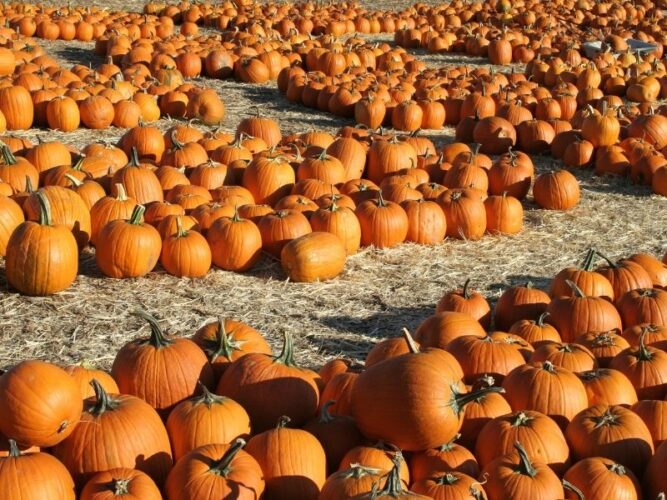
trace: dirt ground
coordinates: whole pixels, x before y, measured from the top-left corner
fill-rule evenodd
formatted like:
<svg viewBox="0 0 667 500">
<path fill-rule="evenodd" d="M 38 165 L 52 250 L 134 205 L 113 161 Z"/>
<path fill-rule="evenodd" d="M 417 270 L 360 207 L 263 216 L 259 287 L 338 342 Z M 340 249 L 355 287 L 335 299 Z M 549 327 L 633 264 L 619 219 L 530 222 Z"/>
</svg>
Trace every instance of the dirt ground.
<svg viewBox="0 0 667 500">
<path fill-rule="evenodd" d="M 71 289 L 49 298 L 27 298 L 9 290 L 0 271 L 0 368 L 26 358 L 41 358 L 64 363 L 90 361 L 103 367 L 109 367 L 118 348 L 130 339 L 149 333 L 142 321 L 127 313 L 138 306 L 158 316 L 168 332 L 189 336 L 200 324 L 221 316 L 241 320 L 261 330 L 276 347 L 284 329 L 294 334 L 297 340 L 297 361 L 315 368 L 334 355 L 361 359 L 374 343 L 387 336 L 398 335 L 403 327 L 413 329 L 434 310 L 434 305 L 442 294 L 471 278 L 475 286 L 494 301 L 504 288 L 529 281 L 546 289 L 551 276 L 562 268 L 579 262 L 591 245 L 614 259 L 643 250 L 662 257 L 667 247 L 667 198 L 651 195 L 649 188 L 630 185 L 626 179 L 602 179 L 587 171 L 576 172 L 583 192 L 580 205 L 567 213 L 543 211 L 527 203 L 523 233 L 513 237 L 488 236 L 477 242 L 448 240 L 432 248 L 408 244 L 389 250 L 367 249 L 348 259 L 344 275 L 330 282 L 318 284 L 297 284 L 286 281 L 279 264 L 266 257 L 252 272 L 242 275 L 213 269 L 203 280 L 176 279 L 159 269 L 146 278 L 120 281 L 101 277 L 90 250 L 82 255 L 80 275 Z M 262 113 L 278 119 L 284 133 L 304 132 L 315 128 L 334 132 L 347 121 L 287 102 L 273 85 L 251 86 L 230 81 L 205 81 L 218 90 L 228 109 L 224 127 L 233 130 L 252 104 L 260 104 Z M 83 130 L 69 135 L 40 130 L 22 134 L 34 139 L 39 134 L 47 140 L 61 140 L 80 147 L 97 139 L 117 140 L 124 131 L 112 129 L 100 133 Z M 50 43 L 47 50 L 67 65 L 95 60 L 90 43 Z M 431 65 L 484 62 L 445 54 L 424 59 Z M 548 157 L 533 157 L 539 171 L 558 168 L 560 163 Z M 430 137 L 439 145 L 453 140 L 453 131 L 450 127 Z M 144 2 L 103 1 L 105 7 L 116 8 L 121 4 L 139 10 Z M 394 2 L 382 6 L 406 6 L 406 2 Z M 164 119 L 158 124 L 165 129 L 170 124 Z"/>
</svg>

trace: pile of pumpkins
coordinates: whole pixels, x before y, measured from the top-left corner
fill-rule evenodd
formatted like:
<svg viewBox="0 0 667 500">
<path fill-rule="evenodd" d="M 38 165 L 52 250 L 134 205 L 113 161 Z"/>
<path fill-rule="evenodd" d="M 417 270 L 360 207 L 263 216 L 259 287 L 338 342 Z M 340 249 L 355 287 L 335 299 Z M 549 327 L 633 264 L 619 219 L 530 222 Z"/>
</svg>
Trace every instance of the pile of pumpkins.
<svg viewBox="0 0 667 500">
<path fill-rule="evenodd" d="M 389 248 L 404 242 L 435 245 L 447 237 L 477 241 L 486 234 L 515 234 L 523 230 L 523 202 L 532 187 L 534 202 L 547 209 L 567 210 L 579 202 L 579 184 L 573 175 L 563 170 L 537 175 L 529 155 L 511 150 L 494 160 L 463 143 L 446 144 L 438 151 L 432 141 L 416 134 L 400 136 L 351 127 L 341 129 L 337 137 L 321 130 L 283 136 L 276 120 L 251 115 L 243 120 L 233 135 L 216 129 L 205 133 L 191 123 L 176 123 L 164 133 L 146 123 L 129 129 L 116 145 L 95 142 L 76 152 L 58 141 L 35 144 L 10 136 L 0 137 L 0 256 L 6 256 L 5 270 L 9 284 L 24 295 L 49 295 L 68 288 L 77 277 L 79 252 L 92 244 L 99 270 L 108 278 L 137 278 L 151 272 L 159 262 L 168 273 L 181 277 L 199 278 L 207 274 L 212 264 L 226 271 L 243 272 L 253 268 L 263 253 L 280 260 L 290 280 L 307 282 L 333 278 L 343 271 L 346 259 L 363 247 Z"/>
<path fill-rule="evenodd" d="M 115 498 L 202 500 L 229 498 L 372 499 L 380 498 L 573 499 L 659 499 L 667 490 L 667 265 L 643 252 L 615 262 L 590 249 L 581 267 L 567 267 L 553 278 L 548 292 L 525 285 L 506 289 L 492 309 L 487 299 L 469 285 L 447 292 L 417 330 L 380 341 L 368 353 L 363 364 L 336 357 L 315 371 L 297 365 L 292 335 L 285 332 L 283 347 L 277 356 L 260 333 L 245 323 L 223 318 L 205 324 L 191 336 L 166 335 L 157 319 L 140 309 L 132 312 L 149 324 L 151 335 L 127 342 L 117 353 L 109 373 L 84 364 L 63 367 L 36 360 L 22 361 L 0 376 L 0 494 L 3 499 L 46 498 L 96 500 Z"/>
</svg>

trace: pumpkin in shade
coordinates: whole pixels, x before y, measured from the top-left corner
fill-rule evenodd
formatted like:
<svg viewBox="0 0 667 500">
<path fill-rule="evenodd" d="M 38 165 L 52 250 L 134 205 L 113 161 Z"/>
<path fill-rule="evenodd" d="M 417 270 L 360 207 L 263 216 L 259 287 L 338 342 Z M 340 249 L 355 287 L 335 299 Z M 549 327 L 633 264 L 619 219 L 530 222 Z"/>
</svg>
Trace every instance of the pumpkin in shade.
<svg viewBox="0 0 667 500">
<path fill-rule="evenodd" d="M 112 376 L 108 373 L 102 370 L 96 369 L 86 362 L 83 362 L 79 364 L 67 366 L 63 368 L 75 381 L 79 387 L 83 401 L 84 400 L 95 395 L 94 390 L 91 384 L 93 379 L 97 380 L 100 385 L 104 388 L 106 392 L 113 393 L 119 393 L 118 387 Z"/>
<path fill-rule="evenodd" d="M 551 470 L 547 464 L 528 455 L 522 444 L 517 441 L 514 445 L 516 452 L 498 457 L 483 468 L 483 474 L 488 474 L 488 481 L 483 485 L 489 500 L 504 500 L 510 498 L 523 498 L 535 500 L 547 500 L 563 498 L 564 491 L 558 476 Z"/>
<path fill-rule="evenodd" d="M 622 330 L 622 323 L 620 315 L 612 303 L 601 297 L 586 296 L 578 286 L 567 279 L 566 283 L 570 286 L 574 293 L 574 297 L 561 296 L 553 299 L 548 306 L 549 317 L 548 322 L 556 327 L 564 342 L 572 342 L 579 336 L 592 331 L 605 331 L 617 329 Z"/>
<path fill-rule="evenodd" d="M 530 282 L 523 286 L 517 286 L 506 289 L 497 301 L 495 309 L 495 328 L 501 331 L 507 331 L 513 324 L 522 319 L 537 319 L 546 309 L 550 301 L 549 296 L 541 290 L 534 288 Z"/>
<path fill-rule="evenodd" d="M 654 345 L 659 346 L 666 342 L 667 342 L 667 327 L 649 324 L 639 324 L 624 330 L 622 335 L 632 347 L 637 347 L 639 344 L 642 337 L 646 346 Z"/>
<path fill-rule="evenodd" d="M 667 491 L 667 476 L 664 472 L 667 465 L 667 443 L 662 443 L 657 449 L 655 454 L 650 461 L 643 479 L 643 484 L 648 498 L 654 498 L 662 500 L 664 492 Z"/>
<path fill-rule="evenodd" d="M 415 351 L 419 351 L 419 343 L 413 339 L 411 335 L 407 329 L 403 329 L 403 335 L 385 339 L 375 344 L 368 353 L 365 359 L 365 367 L 367 368 L 384 360 L 405 354 Z"/>
<path fill-rule="evenodd" d="M 514 151 L 510 149 L 508 153 L 504 155 L 494 162 L 488 171 L 489 193 L 493 195 L 501 195 L 505 193 L 518 199 L 523 200 L 527 194 L 530 188 L 534 174 L 534 166 L 532 160 L 524 153 Z"/>
<path fill-rule="evenodd" d="M 206 498 L 233 498 L 241 500 L 255 500 L 262 497 L 265 489 L 265 478 L 259 463 L 248 453 L 242 449 L 246 444 L 243 439 L 238 439 L 230 444 L 211 444 L 202 446 L 192 451 L 179 460 L 169 475 L 165 488 L 167 500 L 202 500 Z"/>
<path fill-rule="evenodd" d="M 244 323 L 233 320 L 221 318 L 215 321 L 207 323 L 197 330 L 192 339 L 207 355 L 214 372 L 215 378 L 219 379 L 226 369 L 232 362 L 249 353 L 255 353 L 272 354 L 271 348 L 262 335 L 258 331 Z"/>
<path fill-rule="evenodd" d="M 659 446 L 667 440 L 667 401 L 663 400 L 643 400 L 634 404 L 631 408 L 633 412 L 640 416 L 648 428 L 651 434 L 655 448 Z"/>
<path fill-rule="evenodd" d="M 364 443 L 365 439 L 359 431 L 353 419 L 348 416 L 335 416 L 329 413 L 329 409 L 336 401 L 330 400 L 323 404 L 319 412 L 319 416 L 306 423 L 303 429 L 316 437 L 324 449 L 327 461 L 328 470 L 333 471 L 338 469 L 342 459 L 349 450 Z"/>
<path fill-rule="evenodd" d="M 149 475 L 158 485 L 162 485 L 172 465 L 171 448 L 164 425 L 155 411 L 144 401 L 136 397 L 128 395 L 109 395 L 95 379 L 92 383 L 95 391 L 95 396 L 85 401 L 81 421 L 72 434 L 53 449 L 53 453 L 70 471 L 78 487 L 82 487 L 89 478 L 96 473 L 119 467 L 136 468 Z"/>
<path fill-rule="evenodd" d="M 280 258 L 283 248 L 291 241 L 304 235 L 311 233 L 312 229 L 305 215 L 295 210 L 279 210 L 261 217 L 257 224 L 262 240 L 262 248 L 273 257 Z"/>
<path fill-rule="evenodd" d="M 538 411 L 547 415 L 556 421 L 561 427 L 565 427 L 572 418 L 588 406 L 587 394 L 583 384 L 576 375 L 566 369 L 555 366 L 549 361 L 524 364 L 516 368 L 506 376 L 502 384 L 505 391 L 505 397 L 514 411 L 525 410 L 531 410 Z"/>
<path fill-rule="evenodd" d="M 97 237 L 96 250 L 96 262 L 102 273 L 109 277 L 116 278 L 127 278 L 143 276 L 153 270 L 159 259 L 162 243 L 159 233 L 155 228 L 142 222 L 143 214 L 145 210 L 144 205 L 136 205 L 129 220 L 112 220 L 104 226 Z"/>
<path fill-rule="evenodd" d="M 480 394 L 488 392 L 503 392 L 501 388 L 491 387 L 470 393 L 463 393 L 460 381 L 460 369 L 450 357 L 443 357 L 436 348 L 424 351 L 411 353 L 396 357 L 374 365 L 362 372 L 357 379 L 352 395 L 353 415 L 362 433 L 370 438 L 384 440 L 406 450 L 414 451 L 434 448 L 453 439 L 461 427 L 465 405 L 477 398 Z M 385 416 L 390 413 L 393 417 L 390 422 Z"/>
<path fill-rule="evenodd" d="M 574 417 L 566 429 L 566 437 L 574 456 L 580 460 L 585 458 L 598 456 L 613 460 L 627 467 L 638 475 L 642 475 L 654 451 L 651 435 L 646 425 L 638 415 L 623 406 L 611 406 L 599 404 L 588 407 Z"/>
<path fill-rule="evenodd" d="M 649 289 L 653 287 L 652 279 L 648 273 L 642 266 L 635 262 L 628 259 L 624 259 L 614 262 L 602 254 L 598 252 L 598 255 L 607 262 L 607 265 L 597 268 L 595 271 L 605 276 L 609 280 L 613 287 L 615 300 L 617 301 L 627 292 L 638 289 Z"/>
<path fill-rule="evenodd" d="M 215 220 L 209 228 L 206 235 L 211 250 L 213 263 L 222 269 L 239 272 L 245 271 L 253 267 L 261 258 L 262 238 L 260 231 L 253 221 L 239 217 L 238 210 L 235 210 L 234 216 L 230 218 L 224 217 Z"/>
<path fill-rule="evenodd" d="M 81 396 L 78 385 L 65 371 L 54 365 L 41 361 L 32 360 L 21 362 L 4 373 L 0 378 L 0 432 L 6 436 L 13 436 L 23 444 L 42 447 L 50 447 L 60 442 L 72 433 L 81 416 L 82 406 Z"/>
<path fill-rule="evenodd" d="M 110 470 L 101 472 L 94 475 L 86 484 L 81 493 L 80 500 L 116 500 L 120 497 L 124 500 L 163 500 L 160 491 L 154 481 L 145 473 L 135 469 L 127 468 L 115 468 Z"/>
<path fill-rule="evenodd" d="M 568 285 L 567 280 L 575 284 L 582 292 L 585 296 L 601 297 L 613 302 L 614 298 L 614 291 L 612 285 L 606 277 L 592 270 L 597 253 L 594 249 L 589 249 L 583 262 L 580 268 L 573 267 L 569 267 L 562 270 L 552 279 L 550 290 L 550 295 L 554 298 L 565 296 L 570 297 L 576 297 L 576 290 Z"/>
<path fill-rule="evenodd" d="M 588 397 L 589 405 L 601 404 L 612 405 L 622 405 L 629 406 L 637 402 L 637 393 L 629 379 L 621 372 L 617 370 L 606 368 L 595 369 L 577 374 L 584 384 Z"/>
<path fill-rule="evenodd" d="M 550 210 L 567 210 L 575 206 L 579 203 L 580 195 L 580 190 L 578 181 L 571 173 L 565 170 L 559 170 L 557 171 L 544 173 L 537 176 L 533 189 L 533 193 L 534 201 L 542 208 Z"/>
<path fill-rule="evenodd" d="M 176 233 L 165 238 L 162 244 L 160 262 L 167 272 L 178 277 L 186 277 L 195 278 L 205 276 L 210 268 L 212 259 L 209 245 L 205 238 L 198 232 L 184 229 L 181 223 L 181 216 L 176 216 L 177 229 Z"/>
<path fill-rule="evenodd" d="M 463 313 L 448 311 L 439 312 L 427 318 L 420 324 L 415 333 L 415 339 L 424 347 L 437 347 L 442 349 L 456 338 L 468 335 L 484 338 L 486 334 L 483 327 L 470 315 Z"/>
<path fill-rule="evenodd" d="M 22 454 L 15 440 L 9 440 L 9 456 L 0 457 L 0 498 L 7 499 L 39 500 L 43 499 L 76 500 L 74 483 L 69 473 L 62 463 L 52 456 L 46 453 L 40 452 Z"/>
<path fill-rule="evenodd" d="M 250 419 L 243 407 L 231 399 L 213 394 L 203 385 L 199 385 L 203 395 L 190 398 L 178 404 L 170 413 L 166 423 L 166 428 L 170 438 L 175 462 L 182 457 L 199 446 L 218 443 L 230 443 L 238 438 L 247 438 L 250 434 Z"/>
<path fill-rule="evenodd" d="M 40 191 L 35 194 L 39 207 L 39 222 L 26 221 L 17 226 L 7 243 L 5 266 L 7 283 L 25 295 L 41 296 L 50 295 L 68 288 L 75 280 L 78 269 L 78 250 L 77 241 L 68 226 L 53 224 L 51 208 L 47 195 Z"/>
<path fill-rule="evenodd" d="M 414 493 L 420 494 L 430 498 L 441 498 L 445 499 L 454 498 L 473 498 L 477 500 L 483 500 L 487 498 L 481 483 L 472 477 L 461 472 L 453 471 L 437 473 L 431 477 L 420 480 L 413 483 L 411 488 Z"/>
<path fill-rule="evenodd" d="M 492 154 L 497 155 L 507 152 L 516 142 L 516 131 L 513 125 L 506 119 L 496 116 L 482 118 L 475 126 L 473 132 L 473 137 L 475 142 L 481 145 L 480 152 L 487 154 Z"/>
<path fill-rule="evenodd" d="M 377 475 L 385 476 L 392 470 L 394 463 L 393 458 L 398 451 L 395 446 L 380 441 L 374 445 L 360 445 L 348 451 L 341 461 L 339 470 L 343 470 L 353 468 L 356 464 L 373 469 Z M 405 485 L 410 484 L 410 473 L 408 465 L 405 461 L 401 461 L 400 472 L 400 478 Z"/>
<path fill-rule="evenodd" d="M 644 330 L 640 335 L 639 346 L 626 349 L 614 357 L 609 364 L 610 368 L 617 370 L 626 375 L 636 389 L 639 399 L 663 399 L 667 393 L 667 353 L 663 350 L 656 347 L 644 345 L 644 339 L 646 334 Z"/>
<path fill-rule="evenodd" d="M 485 329 L 490 326 L 491 318 L 491 309 L 488 302 L 481 293 L 471 290 L 470 285 L 471 280 L 467 279 L 462 288 L 447 293 L 440 299 L 436 305 L 436 312 L 443 312 L 448 311 L 465 313 L 471 316 L 478 321 Z"/>
<path fill-rule="evenodd" d="M 289 418 L 284 416 L 279 418 L 277 426 L 253 436 L 248 443 L 247 452 L 256 459 L 261 468 L 266 485 L 266 496 L 272 498 L 297 498 L 307 500 L 316 500 L 326 479 L 326 458 L 324 449 L 316 437 L 304 430 L 288 428 Z"/>
<path fill-rule="evenodd" d="M 192 340 L 173 336 L 165 336 L 159 324 L 155 318 L 143 311 L 137 310 L 131 313 L 147 321 L 151 329 L 151 336 L 127 342 L 117 353 L 112 366 L 111 372 L 117 382 L 121 393 L 140 397 L 160 413 L 166 415 L 175 405 L 196 393 L 199 380 L 208 387 L 212 385 L 213 373 L 205 354 Z"/>
<path fill-rule="evenodd" d="M 312 232 L 299 237 L 292 240 L 284 246 L 281 252 L 281 264 L 291 281 L 302 282 L 325 281 L 336 277 L 343 271 L 346 258 L 346 249 L 338 236 L 327 232 Z"/>
<path fill-rule="evenodd" d="M 641 498 L 641 490 L 636 476 L 631 470 L 616 462 L 607 458 L 599 457 L 592 457 L 581 460 L 571 467 L 564 475 L 564 480 L 575 486 L 581 493 L 583 498 L 588 499 L 627 500 L 637 500 Z M 567 491 L 565 498 L 569 500 L 576 500 L 581 497 Z"/>
<path fill-rule="evenodd" d="M 461 430 L 461 443 L 469 449 L 474 449 L 479 433 L 486 423 L 502 415 L 505 415 L 511 412 L 511 408 L 504 398 L 502 394 L 491 392 L 480 396 L 466 406 L 464 418 Z M 489 387 L 496 385 L 495 379 L 487 374 L 478 379 L 472 387 L 474 389 Z"/>
<path fill-rule="evenodd" d="M 475 452 L 481 467 L 485 467 L 498 457 L 511 453 L 515 442 L 520 441 L 531 456 L 548 465 L 559 476 L 568 468 L 570 456 L 570 451 L 564 435 L 562 431 L 553 419 L 537 411 L 523 410 L 501 416 L 488 422 L 481 430 L 478 437 Z"/>
<path fill-rule="evenodd" d="M 643 253 L 637 253 L 628 258 L 630 260 L 637 263 L 645 269 L 649 274 L 655 288 L 667 288 L 667 265 L 651 255 Z"/>
<path fill-rule="evenodd" d="M 410 478 L 412 483 L 429 478 L 436 474 L 453 471 L 475 477 L 479 475 L 479 467 L 475 456 L 466 448 L 452 440 L 444 444 L 439 447 L 418 452 L 413 454 L 409 461 Z"/>
<path fill-rule="evenodd" d="M 250 353 L 231 363 L 219 381 L 216 393 L 232 398 L 243 406 L 250 416 L 253 430 L 261 432 L 272 427 L 281 415 L 288 415 L 294 424 L 300 426 L 315 415 L 319 402 L 318 375 L 310 370 L 301 368 L 296 365 L 294 358 L 293 337 L 285 332 L 282 352 L 276 357 L 260 353 Z"/>
<path fill-rule="evenodd" d="M 600 332 L 591 332 L 578 336 L 576 340 L 577 344 L 587 347 L 596 359 L 600 366 L 605 367 L 609 365 L 611 359 L 624 350 L 630 347 L 628 341 L 623 338 L 619 330 L 611 330 Z"/>
<path fill-rule="evenodd" d="M 659 326 L 667 326 L 667 291 L 659 289 L 649 288 L 638 288 L 627 292 L 617 300 L 617 307 L 622 317 L 623 323 L 626 328 L 638 325 L 638 324 L 647 323 Z"/>
</svg>

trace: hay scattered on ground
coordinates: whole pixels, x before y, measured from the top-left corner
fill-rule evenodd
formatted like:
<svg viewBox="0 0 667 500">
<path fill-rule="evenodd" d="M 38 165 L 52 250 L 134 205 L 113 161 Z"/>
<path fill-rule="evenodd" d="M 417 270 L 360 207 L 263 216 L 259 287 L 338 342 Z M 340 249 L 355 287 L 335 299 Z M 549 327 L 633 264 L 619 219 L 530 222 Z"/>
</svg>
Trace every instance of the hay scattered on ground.
<svg viewBox="0 0 667 500">
<path fill-rule="evenodd" d="M 629 185 L 625 179 L 602 179 L 583 171 L 577 174 L 582 186 L 582 203 L 568 213 L 551 213 L 527 204 L 524 232 L 514 237 L 486 237 L 478 242 L 446 241 L 432 248 L 408 244 L 389 250 L 367 249 L 349 259 L 343 276 L 328 283 L 304 285 L 287 282 L 278 264 L 267 257 L 249 274 L 242 275 L 216 270 L 201 280 L 177 279 L 160 270 L 143 279 L 117 281 L 100 276 L 90 251 L 82 255 L 81 274 L 71 289 L 49 298 L 27 298 L 9 290 L 0 271 L 0 366 L 5 367 L 26 358 L 40 358 L 65 363 L 87 360 L 108 368 L 118 348 L 129 340 L 149 332 L 140 320 L 127 313 L 139 306 L 159 317 L 168 331 L 189 336 L 201 323 L 222 316 L 243 320 L 263 332 L 277 349 L 283 329 L 295 334 L 300 363 L 315 368 L 334 355 L 362 359 L 373 343 L 385 337 L 399 334 L 403 327 L 414 328 L 433 311 L 435 302 L 446 292 L 472 277 L 474 285 L 493 300 L 508 286 L 532 281 L 536 286 L 547 287 L 549 278 L 563 267 L 579 262 L 590 245 L 614 258 L 641 251 L 662 255 L 667 245 L 667 198 L 651 195 L 649 188 Z M 228 111 L 224 126 L 232 131 L 253 104 L 261 104 L 263 114 L 279 119 L 284 133 L 321 129 L 333 132 L 347 121 L 287 102 L 273 85 L 251 86 L 231 81 L 208 81 L 224 98 Z M 79 147 L 95 140 L 117 140 L 123 132 L 113 129 L 102 132 L 82 130 L 69 134 L 42 131 L 21 133 L 34 139 L 38 134 L 49 140 L 61 140 Z M 67 65 L 92 60 L 92 44 L 55 42 L 48 49 Z M 428 56 L 429 64 L 472 63 L 467 57 Z M 558 162 L 548 157 L 533 157 L 539 171 L 560 167 Z M 448 128 L 430 137 L 439 145 L 453 140 L 453 130 Z M 120 4 L 138 9 L 139 2 L 116 2 L 103 4 L 116 9 Z M 169 122 L 161 119 L 160 128 L 168 128 Z"/>
</svg>

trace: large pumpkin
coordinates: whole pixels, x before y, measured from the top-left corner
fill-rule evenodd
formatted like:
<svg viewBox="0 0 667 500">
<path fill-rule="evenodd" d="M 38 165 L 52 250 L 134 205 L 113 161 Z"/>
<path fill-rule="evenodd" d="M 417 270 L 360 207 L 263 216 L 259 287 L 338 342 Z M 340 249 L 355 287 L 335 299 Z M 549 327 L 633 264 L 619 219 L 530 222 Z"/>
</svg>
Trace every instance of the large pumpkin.
<svg viewBox="0 0 667 500">
<path fill-rule="evenodd" d="M 564 480 L 575 486 L 583 494 L 583 498 L 597 498 L 610 500 L 637 499 L 641 498 L 641 492 L 637 478 L 631 470 L 616 462 L 607 458 L 597 457 L 592 457 L 581 460 L 571 467 L 564 475 Z M 565 498 L 569 500 L 575 500 L 579 498 L 574 494 L 568 492 Z"/>
<path fill-rule="evenodd" d="M 147 403 L 136 397 L 127 395 L 108 395 L 97 381 L 92 381 L 96 397 L 87 399 L 81 421 L 72 434 L 53 449 L 53 454 L 68 468 L 79 488 L 96 473 L 119 467 L 136 468 L 148 474 L 158 485 L 162 485 L 172 465 L 171 450 L 168 436 L 163 424 L 156 412 Z"/>
<path fill-rule="evenodd" d="M 337 277 L 343 270 L 346 258 L 346 249 L 338 236 L 327 232 L 312 232 L 299 237 L 292 240 L 284 246 L 281 252 L 281 261 L 283 269 L 292 281 L 299 282 L 325 281 Z"/>
</svg>

